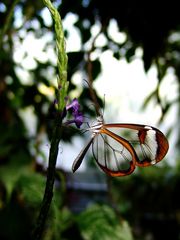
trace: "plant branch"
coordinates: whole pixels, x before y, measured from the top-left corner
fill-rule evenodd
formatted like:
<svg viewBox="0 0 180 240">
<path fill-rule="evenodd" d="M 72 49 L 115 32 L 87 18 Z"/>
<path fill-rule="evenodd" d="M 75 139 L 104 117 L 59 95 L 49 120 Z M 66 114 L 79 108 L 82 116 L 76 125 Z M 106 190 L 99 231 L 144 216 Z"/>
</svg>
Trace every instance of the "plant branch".
<svg viewBox="0 0 180 240">
<path fill-rule="evenodd" d="M 43 0 L 44 4 L 48 7 L 54 21 L 54 24 L 56 36 L 57 53 L 58 59 L 57 64 L 58 70 L 58 74 L 57 78 L 58 82 L 58 106 L 56 118 L 54 124 L 53 132 L 51 141 L 48 166 L 47 173 L 47 177 L 45 190 L 43 199 L 40 211 L 35 228 L 33 235 L 33 239 L 37 240 L 41 239 L 45 225 L 48 214 L 52 200 L 53 196 L 53 190 L 55 178 L 55 170 L 58 153 L 59 143 L 61 139 L 62 132 L 62 128 L 63 113 L 66 103 L 65 98 L 67 95 L 68 88 L 67 73 L 67 61 L 68 63 L 67 55 L 65 49 L 65 42 L 63 29 L 60 15 L 56 8 L 52 4 L 50 0 Z"/>
<path fill-rule="evenodd" d="M 59 144 L 61 137 L 62 132 L 61 131 L 62 118 L 58 114 L 55 121 L 51 144 L 50 148 L 49 159 L 49 165 L 47 171 L 47 178 L 45 190 L 43 199 L 39 215 L 33 235 L 33 239 L 40 240 L 44 229 L 45 224 L 48 214 L 51 203 L 53 196 L 53 189 L 55 177 L 55 171 L 56 163 L 58 152 Z"/>
<path fill-rule="evenodd" d="M 20 0 L 14 0 L 11 5 L 9 9 L 8 8 L 8 13 L 6 17 L 5 22 L 3 25 L 2 30 L 0 32 L 0 48 L 2 47 L 3 41 L 4 36 L 8 30 L 11 23 L 12 18 L 14 13 L 14 9 L 17 4 L 19 1 Z"/>
</svg>

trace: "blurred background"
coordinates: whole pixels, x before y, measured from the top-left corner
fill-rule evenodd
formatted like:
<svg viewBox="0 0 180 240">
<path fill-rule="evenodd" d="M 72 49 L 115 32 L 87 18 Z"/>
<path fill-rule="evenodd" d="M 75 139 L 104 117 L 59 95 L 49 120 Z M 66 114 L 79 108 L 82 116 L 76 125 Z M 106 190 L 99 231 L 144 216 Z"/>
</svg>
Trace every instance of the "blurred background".
<svg viewBox="0 0 180 240">
<path fill-rule="evenodd" d="M 56 175 L 55 192 L 44 234 L 42 239 L 79 239 L 95 240 L 102 239 L 127 240 L 131 239 L 146 240 L 169 239 L 180 239 L 180 198 L 179 194 L 180 180 L 180 159 L 179 155 L 180 135 L 179 119 L 180 115 L 180 26 L 179 9 L 175 0 L 165 2 L 160 0 L 157 6 L 157 1 L 130 1 L 73 0 L 51 1 L 58 9 L 61 15 L 66 38 L 66 45 L 68 56 L 69 99 L 78 98 L 81 105 L 81 110 L 88 119 L 94 119 L 96 116 L 88 86 L 85 80 L 91 80 L 106 122 L 125 122 L 147 124 L 157 127 L 163 131 L 169 140 L 170 149 L 165 159 L 156 166 L 143 169 L 137 169 L 132 175 L 121 178 L 112 178 L 101 172 L 94 162 L 91 151 L 87 155 L 80 169 L 74 174 L 70 171 L 73 161 L 89 137 L 72 127 L 64 127 L 63 139 L 60 143 Z M 21 0 L 8 0 L 0 2 L 0 239 L 4 240 L 17 239 L 29 239 L 41 205 L 46 179 L 46 169 L 48 162 L 49 145 L 55 113 L 54 103 L 57 85 L 56 52 L 56 45 L 53 24 L 49 11 L 44 6 L 43 1 Z"/>
</svg>

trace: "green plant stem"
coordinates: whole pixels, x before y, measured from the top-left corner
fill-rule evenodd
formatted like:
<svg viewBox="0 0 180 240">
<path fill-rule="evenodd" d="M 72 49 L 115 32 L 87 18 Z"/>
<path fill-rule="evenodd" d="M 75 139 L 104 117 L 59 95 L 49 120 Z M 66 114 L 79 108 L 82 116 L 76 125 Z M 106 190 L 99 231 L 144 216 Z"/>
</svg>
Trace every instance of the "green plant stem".
<svg viewBox="0 0 180 240">
<path fill-rule="evenodd" d="M 56 37 L 57 54 L 58 60 L 57 62 L 58 76 L 57 75 L 58 86 L 60 89 L 59 94 L 57 99 L 58 101 L 58 110 L 62 112 L 66 104 L 65 97 L 66 99 L 69 83 L 67 80 L 67 70 L 68 58 L 66 53 L 65 44 L 65 40 L 63 28 L 62 24 L 61 17 L 58 11 L 53 5 L 50 0 L 43 0 L 44 3 L 48 8 L 54 21 L 54 26 Z"/>
<path fill-rule="evenodd" d="M 68 88 L 67 73 L 67 60 L 68 62 L 67 55 L 65 49 L 65 42 L 63 29 L 60 15 L 56 8 L 52 4 L 50 0 L 43 0 L 44 4 L 48 7 L 54 21 L 55 32 L 56 36 L 57 54 L 58 59 L 57 63 L 58 73 L 58 85 L 59 89 L 58 96 L 58 109 L 57 116 L 55 120 L 50 148 L 49 158 L 49 162 L 47 172 L 47 178 L 45 190 L 41 208 L 40 211 L 35 228 L 33 235 L 33 240 L 40 240 L 42 236 L 46 221 L 51 203 L 53 196 L 53 190 L 55 178 L 55 170 L 58 153 L 59 143 L 61 139 L 62 129 L 61 131 L 62 119 L 62 113 L 66 104 L 65 98 L 67 95 Z"/>
<path fill-rule="evenodd" d="M 58 114 L 55 121 L 54 129 L 52 137 L 51 145 L 50 146 L 49 161 L 49 165 L 47 171 L 47 178 L 44 196 L 41 207 L 39 215 L 33 235 L 33 240 L 37 240 L 41 239 L 47 217 L 51 203 L 53 196 L 53 189 L 55 177 L 55 171 L 56 161 L 58 153 L 59 144 L 61 137 L 61 131 L 62 119 L 60 115 Z"/>
<path fill-rule="evenodd" d="M 20 0 L 14 0 L 8 10 L 8 12 L 7 16 L 5 20 L 5 22 L 2 27 L 2 30 L 0 32 L 0 48 L 2 47 L 3 41 L 4 36 L 8 30 L 10 26 L 12 18 L 14 13 L 14 9 L 17 4 L 19 1 Z"/>
</svg>

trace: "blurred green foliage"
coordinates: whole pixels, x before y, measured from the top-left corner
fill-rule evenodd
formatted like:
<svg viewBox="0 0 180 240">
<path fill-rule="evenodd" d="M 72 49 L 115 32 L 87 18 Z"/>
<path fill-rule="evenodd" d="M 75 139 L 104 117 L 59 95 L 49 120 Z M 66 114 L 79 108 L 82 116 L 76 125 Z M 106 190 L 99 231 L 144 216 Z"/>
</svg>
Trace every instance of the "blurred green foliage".
<svg viewBox="0 0 180 240">
<path fill-rule="evenodd" d="M 30 239 L 32 229 L 40 207 L 44 190 L 46 173 L 41 165 L 37 163 L 38 158 L 42 153 L 40 148 L 42 135 L 46 134 L 51 137 L 55 109 L 53 103 L 55 97 L 56 75 L 56 61 L 49 53 L 55 49 L 54 33 L 53 26 L 43 16 L 44 5 L 42 1 L 23 0 L 19 1 L 4 0 L 0 2 L 0 239 L 6 240 L 17 239 Z M 180 184 L 179 163 L 179 157 L 177 157 L 177 166 L 173 168 L 167 165 L 144 169 L 126 178 L 107 179 L 109 200 L 107 205 L 94 205 L 77 215 L 71 212 L 66 202 L 67 198 L 66 179 L 61 172 L 57 174 L 57 180 L 61 179 L 61 187 L 55 189 L 55 193 L 43 239 L 92 239 L 143 239 L 180 239 L 180 221 L 179 188 Z M 179 9 L 176 1 L 149 1 L 102 1 L 98 0 L 76 1 L 63 0 L 54 2 L 60 11 L 63 20 L 70 11 L 78 16 L 74 25 L 78 29 L 81 42 L 81 47 L 80 51 L 68 53 L 68 68 L 69 92 L 77 88 L 71 81 L 72 77 L 77 71 L 82 71 L 86 79 L 88 64 L 87 58 L 88 52 L 84 46 L 91 39 L 91 27 L 98 22 L 102 26 L 101 30 L 107 40 L 106 44 L 100 47 L 92 46 L 92 51 L 98 49 L 101 53 L 110 48 L 114 53 L 114 57 L 118 59 L 125 57 L 128 62 L 134 60 L 136 48 L 140 46 L 143 50 L 143 57 L 144 67 L 146 71 L 155 63 L 158 70 L 159 83 L 153 93 L 149 95 L 145 101 L 144 106 L 155 99 L 162 110 L 161 122 L 174 105 L 178 106 L 176 127 L 172 122 L 172 127 L 177 129 L 177 150 L 180 143 L 179 124 L 180 104 L 178 95 L 177 99 L 170 101 L 166 99 L 162 101 L 159 95 L 159 88 L 169 67 L 174 69 L 178 86 L 180 82 L 180 30 Z M 45 57 L 41 58 L 32 53 L 35 42 L 29 45 L 21 54 L 17 54 L 18 48 L 23 45 L 30 34 L 40 41 L 46 37 L 42 50 Z M 108 32 L 109 23 L 110 19 L 115 19 L 120 30 L 127 35 L 125 42 L 121 43 L 116 42 Z M 90 115 L 94 114 L 89 104 L 91 96 L 86 85 L 79 96 L 84 114 Z M 23 120 L 21 112 L 25 111 L 25 116 L 29 109 L 32 113 L 37 123 L 33 128 L 33 133 L 29 132 L 26 126 L 30 120 Z M 101 74 L 101 65 L 98 58 L 92 62 L 93 69 L 92 71 L 93 81 Z M 69 128 L 64 128 L 63 140 L 69 141 L 78 132 Z M 42 91 L 46 87 L 49 91 Z M 101 106 L 103 101 L 99 99 Z M 68 28 L 66 32 L 68 37 Z"/>
<path fill-rule="evenodd" d="M 100 205 L 95 205 L 82 212 L 78 217 L 78 221 L 79 227 L 82 232 L 82 236 L 86 239 L 88 240 L 95 239 L 107 239 L 107 240 L 111 239 L 128 240 L 132 240 L 133 238 L 131 234 L 131 231 L 128 224 L 125 221 L 118 219 L 113 209 L 105 205 L 99 206 Z"/>
</svg>

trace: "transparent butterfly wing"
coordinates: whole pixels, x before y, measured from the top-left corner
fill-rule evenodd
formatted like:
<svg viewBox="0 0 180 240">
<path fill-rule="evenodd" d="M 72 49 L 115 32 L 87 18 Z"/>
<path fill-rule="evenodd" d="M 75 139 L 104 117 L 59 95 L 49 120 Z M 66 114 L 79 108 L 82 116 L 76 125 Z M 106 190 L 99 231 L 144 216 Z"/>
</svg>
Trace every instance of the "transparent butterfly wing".
<svg viewBox="0 0 180 240">
<path fill-rule="evenodd" d="M 167 152 L 169 147 L 168 141 L 167 140 L 163 133 L 157 129 L 153 127 L 149 126 L 134 124 L 106 124 L 105 127 L 115 134 L 119 136 L 123 136 L 131 145 L 135 151 L 136 153 L 136 165 L 144 167 L 147 166 L 155 164 L 163 159 Z"/>
<path fill-rule="evenodd" d="M 169 147 L 168 141 L 161 131 L 153 127 L 144 125 L 134 124 L 102 124 L 100 121 L 100 125 L 96 124 L 91 127 L 91 130 L 93 133 L 92 137 L 86 146 L 82 150 L 75 160 L 73 164 L 73 172 L 77 170 L 81 163 L 85 155 L 91 144 L 94 157 L 96 161 L 100 168 L 108 174 L 112 176 L 124 176 L 130 174 L 134 171 L 136 165 L 143 167 L 155 164 L 163 159 L 167 152 Z"/>
</svg>

